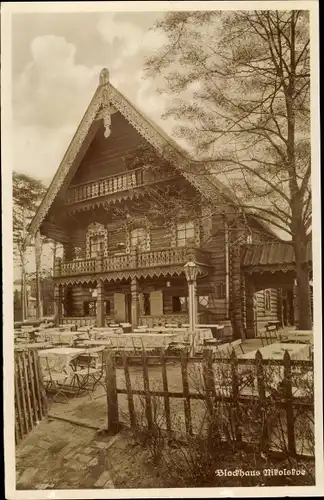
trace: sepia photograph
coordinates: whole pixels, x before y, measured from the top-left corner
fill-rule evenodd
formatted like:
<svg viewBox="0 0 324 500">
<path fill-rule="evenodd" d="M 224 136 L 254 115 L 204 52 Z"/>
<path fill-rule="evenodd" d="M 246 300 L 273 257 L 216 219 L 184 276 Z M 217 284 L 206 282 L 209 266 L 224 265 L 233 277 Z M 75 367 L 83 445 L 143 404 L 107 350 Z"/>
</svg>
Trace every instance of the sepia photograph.
<svg viewBox="0 0 324 500">
<path fill-rule="evenodd" d="M 2 152 L 4 380 L 6 499 L 76 498 L 312 496 L 324 493 L 323 482 L 320 163 L 318 3 L 314 0 L 302 2 L 3 2 L 1 24 L 1 86 Z"/>
</svg>

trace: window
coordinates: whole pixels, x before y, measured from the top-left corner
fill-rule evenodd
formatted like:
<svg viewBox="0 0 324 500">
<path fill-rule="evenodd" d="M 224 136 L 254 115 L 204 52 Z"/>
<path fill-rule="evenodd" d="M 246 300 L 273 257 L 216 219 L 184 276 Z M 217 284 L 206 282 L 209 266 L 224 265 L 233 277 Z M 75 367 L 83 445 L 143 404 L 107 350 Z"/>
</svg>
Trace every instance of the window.
<svg viewBox="0 0 324 500">
<path fill-rule="evenodd" d="M 198 299 L 198 306 L 199 310 L 203 310 L 208 308 L 209 306 L 209 296 L 207 295 L 205 296 L 199 296 Z"/>
<path fill-rule="evenodd" d="M 104 239 L 103 235 L 97 235 L 90 237 L 90 258 L 94 258 L 100 253 L 104 251 Z"/>
<path fill-rule="evenodd" d="M 246 243 L 248 244 L 252 244 L 253 240 L 252 238 L 252 234 L 248 234 L 246 238 Z"/>
<path fill-rule="evenodd" d="M 182 312 L 188 312 L 188 297 L 184 297 L 174 296 L 172 298 L 172 311 L 173 313 Z"/>
<path fill-rule="evenodd" d="M 194 222 L 192 221 L 188 221 L 190 222 L 179 223 L 177 226 L 177 246 L 180 247 L 186 246 L 190 241 L 194 241 L 195 233 Z"/>
<path fill-rule="evenodd" d="M 150 294 L 148 293 L 144 293 L 143 296 L 143 303 L 144 315 L 149 316 L 151 313 Z"/>
<path fill-rule="evenodd" d="M 87 302 L 83 302 L 83 308 L 84 316 L 95 316 L 96 314 L 96 301 L 85 301 Z"/>
<path fill-rule="evenodd" d="M 142 251 L 149 250 L 148 246 L 148 233 L 145 228 L 137 228 L 131 231 L 131 246 L 136 248 L 140 251 Z"/>
<path fill-rule="evenodd" d="M 104 302 L 105 311 L 105 315 L 110 315 L 111 313 L 111 305 L 109 300 L 108 300 Z"/>
<path fill-rule="evenodd" d="M 267 311 L 271 311 L 271 290 L 269 289 L 264 291 L 265 306 L 265 310 Z"/>
<path fill-rule="evenodd" d="M 225 297 L 225 285 L 224 283 L 220 283 L 216 285 L 216 295 L 217 299 L 224 299 Z"/>
</svg>

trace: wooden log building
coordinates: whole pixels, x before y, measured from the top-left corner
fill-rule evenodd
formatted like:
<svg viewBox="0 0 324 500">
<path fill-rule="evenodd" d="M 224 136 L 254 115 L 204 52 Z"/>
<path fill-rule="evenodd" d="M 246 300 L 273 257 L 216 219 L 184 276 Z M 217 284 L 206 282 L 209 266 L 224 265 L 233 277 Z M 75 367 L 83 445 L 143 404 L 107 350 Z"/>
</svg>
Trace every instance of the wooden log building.
<svg viewBox="0 0 324 500">
<path fill-rule="evenodd" d="M 249 336 L 255 336 L 259 327 L 270 320 L 278 320 L 288 324 L 294 322 L 293 303 L 293 255 L 288 263 L 284 288 L 272 269 L 267 269 L 266 280 L 262 279 L 262 260 L 256 250 L 266 244 L 272 248 L 267 265 L 271 267 L 271 256 L 276 254 L 276 245 L 286 249 L 287 244 L 251 214 L 242 214 L 229 191 L 210 172 L 206 163 L 193 160 L 157 126 L 146 117 L 115 88 L 110 84 L 108 70 L 102 69 L 98 87 L 30 227 L 30 236 L 44 235 L 63 244 L 65 257 L 56 260 L 54 273 L 56 314 L 58 323 L 74 322 L 102 326 L 109 321 L 130 322 L 133 327 L 143 324 L 188 323 L 188 289 L 183 266 L 189 261 L 195 261 L 199 269 L 196 292 L 198 308 L 198 321 L 203 324 L 222 323 L 229 325 L 237 338 L 244 332 Z"/>
</svg>

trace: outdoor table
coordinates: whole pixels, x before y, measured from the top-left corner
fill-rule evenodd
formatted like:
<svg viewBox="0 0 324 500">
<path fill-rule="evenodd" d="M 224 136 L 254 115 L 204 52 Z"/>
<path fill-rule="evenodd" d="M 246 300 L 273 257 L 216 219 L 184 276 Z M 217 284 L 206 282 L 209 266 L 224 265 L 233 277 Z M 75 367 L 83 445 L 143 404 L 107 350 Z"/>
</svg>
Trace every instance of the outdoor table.
<svg viewBox="0 0 324 500">
<path fill-rule="evenodd" d="M 17 349 L 30 349 L 28 348 L 44 349 L 48 348 L 52 345 L 48 342 L 40 342 L 36 343 L 26 343 L 19 345 L 15 345 L 14 348 Z"/>
<path fill-rule="evenodd" d="M 153 348 L 164 348 L 168 347 L 169 343 L 173 341 L 177 341 L 179 335 L 170 333 L 157 335 L 153 333 L 134 333 L 132 334 L 126 334 L 114 335 L 106 336 L 105 340 L 91 340 L 83 342 L 87 345 L 102 345 L 109 346 L 115 348 L 128 348 L 132 349 Z"/>
<path fill-rule="evenodd" d="M 87 352 L 87 350 L 83 348 L 73 348 L 64 347 L 60 348 L 56 348 L 40 350 L 38 354 L 40 362 L 42 369 L 46 371 L 47 367 L 46 362 L 47 357 L 50 364 L 50 369 L 54 371 L 59 371 L 63 365 L 67 372 L 67 373 L 72 372 L 72 368 L 70 364 L 76 357 Z"/>
<path fill-rule="evenodd" d="M 286 350 L 289 354 L 292 360 L 305 360 L 309 359 L 309 347 L 307 344 L 279 343 L 274 343 L 259 349 L 263 359 L 271 359 L 278 360 L 283 359 Z M 256 350 L 238 356 L 243 359 L 255 359 Z"/>
<path fill-rule="evenodd" d="M 77 332 L 61 331 L 56 331 L 58 330 L 54 331 L 47 331 L 45 335 L 46 335 L 46 338 L 51 338 L 53 342 L 61 343 L 68 342 L 66 343 L 71 343 L 78 338 Z"/>
</svg>

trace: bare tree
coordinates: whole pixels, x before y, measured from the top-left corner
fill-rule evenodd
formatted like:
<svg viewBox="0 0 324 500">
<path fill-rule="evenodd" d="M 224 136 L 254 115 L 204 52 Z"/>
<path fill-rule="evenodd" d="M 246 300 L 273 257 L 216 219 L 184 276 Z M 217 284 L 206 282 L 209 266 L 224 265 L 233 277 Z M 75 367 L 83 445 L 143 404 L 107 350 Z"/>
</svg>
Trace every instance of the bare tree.
<svg viewBox="0 0 324 500">
<path fill-rule="evenodd" d="M 233 192 L 237 203 L 242 209 L 252 211 L 256 217 L 289 235 L 295 252 L 298 291 L 299 329 L 311 329 L 311 309 L 310 305 L 308 247 L 311 236 L 311 200 L 310 103 L 309 20 L 307 11 L 248 11 L 214 12 L 169 12 L 153 29 L 164 31 L 169 40 L 162 49 L 146 61 L 147 76 L 157 76 L 164 81 L 161 91 L 168 92 L 177 97 L 166 115 L 181 121 L 175 132 L 195 145 L 196 153 L 206 159 L 215 176 L 229 185 Z"/>
</svg>

